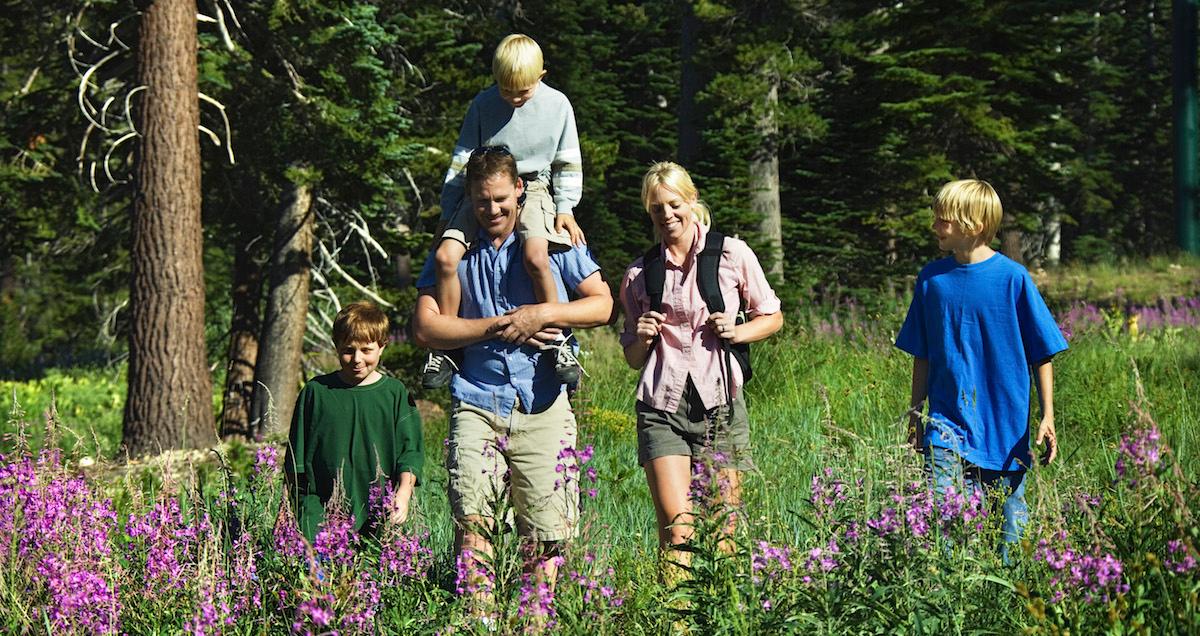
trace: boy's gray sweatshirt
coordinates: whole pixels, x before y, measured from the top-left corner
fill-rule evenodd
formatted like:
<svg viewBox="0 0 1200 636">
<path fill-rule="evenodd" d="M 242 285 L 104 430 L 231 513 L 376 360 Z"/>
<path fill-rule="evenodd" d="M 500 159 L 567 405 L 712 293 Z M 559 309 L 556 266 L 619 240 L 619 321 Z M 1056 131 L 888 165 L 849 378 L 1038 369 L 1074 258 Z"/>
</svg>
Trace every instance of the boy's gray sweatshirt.
<svg viewBox="0 0 1200 636">
<path fill-rule="evenodd" d="M 464 168 L 472 151 L 479 146 L 507 146 L 517 161 L 519 174 L 537 173 L 539 180 L 550 183 L 557 212 L 561 214 L 571 214 L 581 198 L 583 181 L 579 141 L 572 106 L 563 93 L 541 82 L 530 101 L 515 109 L 502 99 L 495 84 L 480 92 L 472 101 L 463 122 L 441 193 L 442 220 L 450 219 L 464 196 Z"/>
</svg>

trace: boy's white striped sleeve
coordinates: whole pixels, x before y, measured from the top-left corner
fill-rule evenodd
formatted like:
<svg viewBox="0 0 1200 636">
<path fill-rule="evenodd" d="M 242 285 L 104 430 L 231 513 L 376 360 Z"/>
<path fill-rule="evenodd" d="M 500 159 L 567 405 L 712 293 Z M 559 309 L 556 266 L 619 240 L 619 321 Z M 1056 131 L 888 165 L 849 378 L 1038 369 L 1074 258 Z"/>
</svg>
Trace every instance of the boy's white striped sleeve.
<svg viewBox="0 0 1200 636">
<path fill-rule="evenodd" d="M 573 214 L 574 208 L 582 198 L 583 178 L 581 149 L 573 111 L 568 102 L 566 109 L 564 124 L 558 147 L 551 165 L 551 181 L 554 188 L 554 200 L 558 214 Z"/>
<path fill-rule="evenodd" d="M 441 196 L 441 205 L 442 211 L 441 220 L 448 220 L 458 208 L 464 194 L 464 169 L 473 149 L 456 146 L 448 169 L 445 176 Z"/>
</svg>

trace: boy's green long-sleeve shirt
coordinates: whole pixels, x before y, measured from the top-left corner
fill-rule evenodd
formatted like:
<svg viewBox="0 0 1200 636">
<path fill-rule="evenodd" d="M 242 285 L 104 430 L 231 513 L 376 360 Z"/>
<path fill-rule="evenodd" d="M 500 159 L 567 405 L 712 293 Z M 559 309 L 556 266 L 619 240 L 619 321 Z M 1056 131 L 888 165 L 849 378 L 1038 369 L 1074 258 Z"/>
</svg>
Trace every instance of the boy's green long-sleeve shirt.
<svg viewBox="0 0 1200 636">
<path fill-rule="evenodd" d="M 409 472 L 419 479 L 424 459 L 423 440 L 420 417 L 406 387 L 397 379 L 386 376 L 367 386 L 348 386 L 335 372 L 312 379 L 300 392 L 293 415 L 285 471 L 291 482 L 291 494 L 301 532 L 311 541 L 325 518 L 325 509 L 335 491 L 335 481 L 343 493 L 348 511 L 353 512 L 356 528 L 361 530 L 368 519 L 368 507 L 371 487 L 389 480 L 396 484 L 401 473 Z"/>
</svg>

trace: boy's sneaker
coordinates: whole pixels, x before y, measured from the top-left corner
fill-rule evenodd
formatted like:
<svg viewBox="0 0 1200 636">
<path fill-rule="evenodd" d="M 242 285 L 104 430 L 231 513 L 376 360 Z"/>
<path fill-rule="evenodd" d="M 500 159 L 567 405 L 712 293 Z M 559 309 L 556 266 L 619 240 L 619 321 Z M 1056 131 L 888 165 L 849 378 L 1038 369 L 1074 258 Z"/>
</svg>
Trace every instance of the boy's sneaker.
<svg viewBox="0 0 1200 636">
<path fill-rule="evenodd" d="M 436 389 L 448 386 L 457 367 L 449 355 L 440 351 L 430 351 L 422 371 L 422 378 L 421 383 L 424 389 Z"/>
<path fill-rule="evenodd" d="M 577 386 L 579 382 L 583 369 L 577 358 L 572 350 L 568 340 L 564 340 L 556 346 L 556 355 L 555 370 L 557 377 L 560 382 L 569 386 Z"/>
</svg>

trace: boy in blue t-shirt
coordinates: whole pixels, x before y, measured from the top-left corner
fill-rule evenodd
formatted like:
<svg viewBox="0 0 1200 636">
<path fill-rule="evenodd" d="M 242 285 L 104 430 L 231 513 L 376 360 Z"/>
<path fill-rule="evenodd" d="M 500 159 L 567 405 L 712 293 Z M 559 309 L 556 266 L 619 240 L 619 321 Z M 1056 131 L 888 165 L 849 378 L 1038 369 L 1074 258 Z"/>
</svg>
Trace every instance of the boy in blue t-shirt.
<svg viewBox="0 0 1200 636">
<path fill-rule="evenodd" d="M 1056 457 L 1058 446 L 1054 423 L 1052 357 L 1068 346 L 1027 270 L 988 246 L 997 233 L 1003 211 L 999 197 L 988 183 L 978 180 L 959 180 L 944 185 L 933 201 L 933 226 L 939 248 L 954 255 L 925 265 L 917 279 L 910 308 L 894 345 L 914 356 L 909 438 L 914 447 L 924 451 L 926 468 L 936 492 L 944 495 L 950 488 L 967 497 L 974 491 L 1000 491 L 1003 496 L 1003 552 L 1007 561 L 1007 545 L 1019 541 L 1028 517 L 1024 495 L 1026 470 L 1030 467 L 1030 368 L 1038 388 L 1041 418 L 1035 444 L 1047 444 L 1042 458 L 1047 464 Z M 927 417 L 920 414 L 928 398 Z"/>
</svg>

